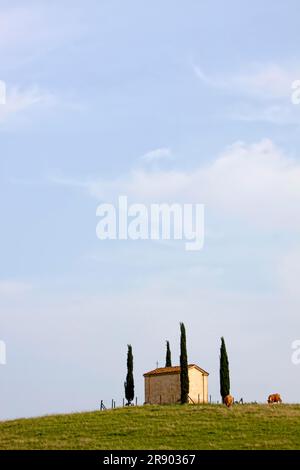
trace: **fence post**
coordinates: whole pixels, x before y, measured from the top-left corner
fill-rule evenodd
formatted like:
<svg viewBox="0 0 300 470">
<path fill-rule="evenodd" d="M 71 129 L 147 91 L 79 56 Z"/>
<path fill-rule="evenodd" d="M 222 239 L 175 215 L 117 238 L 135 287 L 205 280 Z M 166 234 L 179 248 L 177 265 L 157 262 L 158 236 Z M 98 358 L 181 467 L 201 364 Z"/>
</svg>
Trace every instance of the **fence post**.
<svg viewBox="0 0 300 470">
<path fill-rule="evenodd" d="M 101 400 L 100 407 L 100 411 L 102 411 L 106 409 L 105 405 L 104 404 L 103 400 Z"/>
<path fill-rule="evenodd" d="M 135 403 L 137 407 L 138 399 L 136 396 Z"/>
</svg>

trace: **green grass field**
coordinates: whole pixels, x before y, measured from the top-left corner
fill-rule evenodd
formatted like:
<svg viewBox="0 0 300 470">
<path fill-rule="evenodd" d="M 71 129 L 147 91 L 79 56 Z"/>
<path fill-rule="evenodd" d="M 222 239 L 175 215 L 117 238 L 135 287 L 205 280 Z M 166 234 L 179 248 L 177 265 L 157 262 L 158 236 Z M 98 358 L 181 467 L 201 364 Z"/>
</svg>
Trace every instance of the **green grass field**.
<svg viewBox="0 0 300 470">
<path fill-rule="evenodd" d="M 104 449 L 108 450 L 141 449 L 153 450 L 234 449 L 300 449 L 300 405 L 237 405 L 230 410 L 221 405 L 185 406 L 150 406 L 115 409 L 110 411 L 47 416 L 40 418 L 0 422 L 0 449 Z"/>
</svg>

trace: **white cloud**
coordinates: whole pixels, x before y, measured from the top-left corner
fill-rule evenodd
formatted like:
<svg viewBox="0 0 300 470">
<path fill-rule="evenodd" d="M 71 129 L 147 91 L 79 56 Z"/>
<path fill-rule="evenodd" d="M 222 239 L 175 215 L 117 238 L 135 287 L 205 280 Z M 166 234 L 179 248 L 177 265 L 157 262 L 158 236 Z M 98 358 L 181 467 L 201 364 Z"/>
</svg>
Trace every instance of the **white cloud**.
<svg viewBox="0 0 300 470">
<path fill-rule="evenodd" d="M 171 159 L 172 157 L 172 153 L 171 149 L 166 147 L 161 147 L 163 148 L 158 148 L 147 152 L 141 157 L 143 161 L 150 162 L 155 162 L 161 160 L 167 159 Z"/>
<path fill-rule="evenodd" d="M 300 228 L 299 212 L 300 202 L 300 165 L 298 161 L 287 156 L 269 140 L 266 139 L 250 145 L 240 142 L 236 143 L 219 156 L 212 165 L 204 170 L 200 169 L 195 176 L 193 186 L 199 186 L 198 193 L 202 193 L 204 197 L 212 207 L 225 214 L 236 216 L 253 224 L 266 227 L 280 227 L 283 231 L 287 228 Z"/>
<path fill-rule="evenodd" d="M 237 106 L 236 110 L 231 110 L 228 117 L 234 120 L 248 122 L 262 122 L 269 123 L 277 125 L 300 125 L 300 114 L 298 106 L 290 106 L 279 104 L 269 106 L 247 106 L 243 105 Z"/>
<path fill-rule="evenodd" d="M 159 171 L 133 170 L 128 174 L 113 180 L 98 180 L 82 182 L 67 180 L 68 185 L 83 187 L 94 197 L 100 200 L 114 201 L 120 194 L 126 195 L 134 202 L 191 202 L 204 203 L 209 211 L 217 215 L 231 217 L 255 226 L 268 229 L 280 228 L 282 230 L 300 229 L 300 219 L 299 215 L 300 201 L 300 162 L 289 157 L 270 140 L 266 139 L 256 143 L 249 144 L 238 142 L 229 147 L 216 158 L 212 163 L 196 168 L 193 172 L 175 171 Z M 62 184 L 66 183 L 62 180 L 56 182 Z"/>
<path fill-rule="evenodd" d="M 221 83 L 210 76 L 206 75 L 200 66 L 193 63 L 192 62 L 192 66 L 194 73 L 198 79 L 204 83 L 204 84 L 215 87 L 219 87 L 218 88 L 222 86 Z"/>
<path fill-rule="evenodd" d="M 46 91 L 42 91 L 37 87 L 33 87 L 28 89 L 22 90 L 16 86 L 11 88 L 7 88 L 6 100 L 5 104 L 0 105 L 0 124 L 8 120 L 13 116 L 24 112 L 35 107 L 47 107 L 52 106 L 56 103 L 56 99 L 54 95 Z"/>
<path fill-rule="evenodd" d="M 251 66 L 244 72 L 232 78 L 232 84 L 237 86 L 239 89 L 244 90 L 249 93 L 268 98 L 289 98 L 291 94 L 291 88 L 293 81 L 300 76 L 300 66 L 281 66 L 273 63 L 265 65 L 257 65 Z"/>
<path fill-rule="evenodd" d="M 199 65 L 192 64 L 193 71 L 197 78 L 207 85 L 213 87 L 231 91 L 238 94 L 242 94 L 262 99 L 288 99 L 290 101 L 292 83 L 296 80 L 300 78 L 300 64 L 288 64 L 280 65 L 273 62 L 268 64 L 252 64 L 245 66 L 243 70 L 236 73 L 216 77 L 208 75 L 203 71 Z"/>
<path fill-rule="evenodd" d="M 32 285 L 28 283 L 17 281 L 4 280 L 0 280 L 0 295 L 3 296 L 13 296 L 23 294 L 31 290 L 32 290 Z"/>
</svg>

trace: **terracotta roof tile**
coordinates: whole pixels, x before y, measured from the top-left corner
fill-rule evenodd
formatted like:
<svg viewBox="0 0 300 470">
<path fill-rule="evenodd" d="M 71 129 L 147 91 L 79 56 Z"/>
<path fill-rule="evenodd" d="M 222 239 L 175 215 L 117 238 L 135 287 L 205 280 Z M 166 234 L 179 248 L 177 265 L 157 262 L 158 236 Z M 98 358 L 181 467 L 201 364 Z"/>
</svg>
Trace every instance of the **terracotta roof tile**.
<svg viewBox="0 0 300 470">
<path fill-rule="evenodd" d="M 143 377 L 160 375 L 172 374 L 176 374 L 180 373 L 180 366 L 173 366 L 175 367 L 171 367 L 157 368 L 155 369 L 145 373 Z M 188 368 L 195 368 L 202 372 L 205 375 L 209 375 L 208 372 L 207 372 L 195 364 L 192 364 L 188 365 Z"/>
</svg>

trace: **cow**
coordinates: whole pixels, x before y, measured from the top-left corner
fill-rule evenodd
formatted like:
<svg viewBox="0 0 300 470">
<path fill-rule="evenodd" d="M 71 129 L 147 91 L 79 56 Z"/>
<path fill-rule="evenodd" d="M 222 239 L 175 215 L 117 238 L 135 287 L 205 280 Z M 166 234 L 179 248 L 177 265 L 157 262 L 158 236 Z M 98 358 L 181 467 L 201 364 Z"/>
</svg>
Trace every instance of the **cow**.
<svg viewBox="0 0 300 470">
<path fill-rule="evenodd" d="M 268 400 L 267 400 L 269 404 L 276 403 L 282 403 L 282 400 L 280 394 L 276 393 L 277 394 L 273 394 L 269 395 Z"/>
<path fill-rule="evenodd" d="M 224 400 L 224 404 L 229 408 L 231 407 L 234 402 L 234 398 L 230 395 L 226 395 L 228 396 L 225 396 Z"/>
</svg>

